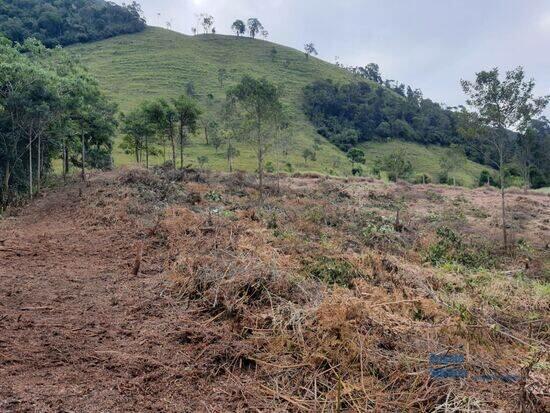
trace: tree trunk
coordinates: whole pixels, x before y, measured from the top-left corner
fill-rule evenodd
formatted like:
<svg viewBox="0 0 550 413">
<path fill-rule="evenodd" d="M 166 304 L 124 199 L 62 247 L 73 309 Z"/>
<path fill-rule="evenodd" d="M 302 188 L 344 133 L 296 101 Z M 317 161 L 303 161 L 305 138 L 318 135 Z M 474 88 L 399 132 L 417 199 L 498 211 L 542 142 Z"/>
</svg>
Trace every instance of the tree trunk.
<svg viewBox="0 0 550 413">
<path fill-rule="evenodd" d="M 503 172 L 504 163 L 503 154 L 501 149 L 500 154 L 499 172 L 500 180 L 501 195 L 502 221 L 502 225 L 504 248 L 507 253 L 508 251 L 508 238 L 506 216 L 505 191 L 504 180 L 504 170 Z"/>
<path fill-rule="evenodd" d="M 232 173 L 232 165 L 233 147 L 232 149 L 230 134 L 228 138 L 227 149 L 227 155 L 229 170 L 230 173 Z"/>
<path fill-rule="evenodd" d="M 33 134 L 29 133 L 29 193 L 31 200 L 33 196 L 33 173 L 32 152 L 32 135 Z"/>
<path fill-rule="evenodd" d="M 180 137 L 180 169 L 183 169 L 184 153 L 183 155 L 184 141 L 183 134 L 181 134 Z"/>
<path fill-rule="evenodd" d="M 81 174 L 81 178 L 84 183 L 86 181 L 85 168 L 86 155 L 85 144 L 85 137 L 84 130 L 82 127 L 81 131 L 81 135 L 82 155 Z"/>
<path fill-rule="evenodd" d="M 37 158 L 37 193 L 40 193 L 41 189 L 41 182 L 42 176 L 41 172 L 42 160 L 41 147 L 42 145 L 41 140 L 41 136 L 39 133 L 38 137 Z"/>
<path fill-rule="evenodd" d="M 145 139 L 145 143 L 146 161 L 146 168 L 149 169 L 149 155 L 148 140 L 148 136 L 146 136 Z"/>
<path fill-rule="evenodd" d="M 208 134 L 208 127 L 206 124 L 204 127 L 205 137 L 206 145 L 209 145 Z"/>
<path fill-rule="evenodd" d="M 530 190 L 530 167 L 529 162 L 526 158 L 524 165 L 524 191 L 526 194 L 529 188 Z"/>
<path fill-rule="evenodd" d="M 64 139 L 63 142 L 62 154 L 63 158 L 62 157 L 63 167 L 62 166 L 63 173 L 63 177 L 65 183 L 68 171 L 68 159 L 67 146 L 66 139 Z"/>
<path fill-rule="evenodd" d="M 6 162 L 4 173 L 2 188 L 2 207 L 4 208 L 7 206 L 9 198 L 8 196 L 9 190 L 9 181 L 11 172 L 10 169 L 9 162 Z"/>
<path fill-rule="evenodd" d="M 263 183 L 264 173 L 263 169 L 264 153 L 263 143 L 261 131 L 261 121 L 258 117 L 257 125 L 258 129 L 258 162 L 259 184 L 259 199 L 261 204 L 263 201 L 263 188 L 264 190 Z"/>
<path fill-rule="evenodd" d="M 172 150 L 172 168 L 175 169 L 176 169 L 176 145 L 174 133 L 173 129 L 171 126 L 170 135 Z"/>
</svg>

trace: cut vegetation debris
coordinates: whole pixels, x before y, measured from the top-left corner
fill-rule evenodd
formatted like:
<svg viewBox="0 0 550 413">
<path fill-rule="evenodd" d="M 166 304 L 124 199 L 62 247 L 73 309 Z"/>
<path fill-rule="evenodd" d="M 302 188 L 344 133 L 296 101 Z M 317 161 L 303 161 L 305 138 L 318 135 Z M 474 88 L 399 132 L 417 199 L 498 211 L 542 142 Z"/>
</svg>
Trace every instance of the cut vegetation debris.
<svg viewBox="0 0 550 413">
<path fill-rule="evenodd" d="M 497 202 L 499 193 L 491 188 L 468 190 L 434 185 L 414 186 L 356 178 L 347 180 L 302 175 L 280 179 L 280 193 L 275 176 L 268 176 L 264 204 L 258 207 L 255 177 L 244 173 L 223 174 L 193 170 L 133 169 L 92 177 L 87 186 L 73 185 L 48 193 L 27 211 L 1 222 L 2 233 L 9 234 L 0 251 L 0 289 L 3 299 L 2 340 L 11 352 L 1 352 L 0 395 L 11 407 L 49 406 L 54 409 L 146 410 L 167 411 L 197 410 L 218 411 L 458 411 L 465 405 L 472 411 L 548 411 L 548 345 L 550 197 L 532 192 L 509 195 L 514 248 L 511 256 L 501 254 L 497 211 L 487 206 Z M 429 359 L 432 355 L 464 355 L 465 379 L 432 378 Z M 21 322 L 44 326 L 39 335 L 53 351 L 21 347 L 37 329 L 18 329 Z M 77 263 L 89 254 L 84 245 L 99 249 L 86 261 L 102 272 L 99 279 Z M 67 383 L 90 396 L 59 399 L 57 392 L 71 392 Z M 12 276 L 25 280 L 24 291 L 13 293 Z M 78 224 L 84 234 L 61 231 L 59 222 L 69 229 Z M 57 388 L 55 392 L 37 393 L 40 384 Z M 66 345 L 68 336 L 84 347 Z M 32 390 L 22 385 L 32 379 Z M 34 272 L 30 279 L 24 269 Z"/>
</svg>

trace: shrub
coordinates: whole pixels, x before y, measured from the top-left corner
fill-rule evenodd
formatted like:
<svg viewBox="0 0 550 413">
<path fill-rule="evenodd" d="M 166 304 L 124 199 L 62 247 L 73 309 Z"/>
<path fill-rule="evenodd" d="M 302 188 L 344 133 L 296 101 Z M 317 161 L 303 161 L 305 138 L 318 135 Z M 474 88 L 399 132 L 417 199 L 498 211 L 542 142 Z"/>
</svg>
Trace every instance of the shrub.
<svg viewBox="0 0 550 413">
<path fill-rule="evenodd" d="M 379 174 L 382 171 L 386 171 L 390 180 L 395 182 L 399 179 L 405 179 L 409 177 L 413 171 L 412 163 L 407 159 L 405 153 L 402 151 L 398 151 L 377 159 L 373 170 Z"/>
<path fill-rule="evenodd" d="M 364 277 L 364 274 L 351 263 L 348 260 L 341 258 L 324 257 L 319 257 L 305 266 L 305 271 L 310 275 L 330 285 L 338 285 L 350 288 L 354 279 Z"/>
<path fill-rule="evenodd" d="M 437 242 L 429 246 L 426 256 L 426 260 L 435 266 L 443 266 L 447 264 L 458 264 L 468 268 L 480 268 L 493 266 L 494 262 L 489 253 L 486 249 L 479 245 L 471 246 L 466 244 L 459 235 L 449 227 L 443 226 L 437 229 L 436 233 L 438 238 Z"/>
<path fill-rule="evenodd" d="M 431 177 L 428 175 L 424 173 L 416 175 L 413 181 L 416 184 L 427 184 L 431 183 Z"/>
</svg>

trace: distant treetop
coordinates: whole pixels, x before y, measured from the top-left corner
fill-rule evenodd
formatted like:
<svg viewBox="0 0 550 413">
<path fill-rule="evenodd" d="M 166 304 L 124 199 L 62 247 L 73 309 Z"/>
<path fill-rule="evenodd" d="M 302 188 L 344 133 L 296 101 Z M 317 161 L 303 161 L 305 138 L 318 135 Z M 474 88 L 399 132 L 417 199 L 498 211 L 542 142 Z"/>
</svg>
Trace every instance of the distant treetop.
<svg viewBox="0 0 550 413">
<path fill-rule="evenodd" d="M 20 43 L 30 37 L 35 37 L 49 47 L 100 40 L 122 34 L 134 33 L 144 30 L 146 26 L 142 13 L 140 5 L 134 1 L 126 5 L 119 5 L 101 0 L 4 0 L 0 2 L 0 32 L 4 33 L 9 39 Z"/>
</svg>

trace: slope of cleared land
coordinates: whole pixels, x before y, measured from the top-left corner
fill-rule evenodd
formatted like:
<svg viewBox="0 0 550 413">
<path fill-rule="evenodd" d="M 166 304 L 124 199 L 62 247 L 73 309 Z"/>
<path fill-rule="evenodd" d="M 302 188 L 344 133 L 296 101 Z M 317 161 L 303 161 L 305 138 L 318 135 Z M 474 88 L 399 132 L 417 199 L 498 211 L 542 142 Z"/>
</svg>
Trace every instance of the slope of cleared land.
<svg viewBox="0 0 550 413">
<path fill-rule="evenodd" d="M 504 256 L 499 247 L 498 192 L 488 188 L 469 190 L 431 185 L 396 185 L 365 179 L 342 180 L 303 176 L 268 181 L 268 194 L 262 207 L 258 205 L 254 178 L 246 174 L 129 170 L 94 176 L 86 187 L 75 183 L 51 191 L 0 221 L 0 411 L 15 411 L 465 411 L 544 411 L 548 409 L 548 357 L 550 197 L 535 193 L 511 193 L 508 198 L 514 247 L 513 256 Z M 429 357 L 433 354 L 464 355 L 468 377 L 461 380 L 431 378 Z M 132 275 L 140 245 L 143 251 L 139 275 Z"/>
<path fill-rule="evenodd" d="M 121 36 L 103 41 L 70 47 L 68 50 L 77 55 L 99 81 L 103 88 L 119 105 L 122 111 L 128 111 L 146 99 L 175 97 L 185 92 L 187 83 L 193 83 L 206 112 L 215 115 L 228 87 L 239 81 L 243 75 L 248 74 L 258 77 L 265 77 L 282 88 L 291 121 L 293 142 L 288 160 L 293 170 L 345 175 L 351 174 L 351 165 L 342 152 L 324 139 L 316 161 L 305 162 L 302 156 L 303 149 L 312 147 L 317 132 L 302 112 L 302 88 L 315 80 L 331 79 L 337 82 L 345 82 L 354 79 L 348 72 L 334 65 L 315 58 L 306 59 L 302 52 L 266 41 L 220 35 L 189 36 L 158 28 L 149 28 L 142 33 Z M 439 161 L 442 151 L 426 149 L 421 145 L 411 143 L 404 145 L 394 142 L 366 144 L 369 162 L 376 158 L 368 153 L 372 147 L 377 150 L 371 153 L 389 153 L 397 148 L 405 146 L 413 158 L 416 174 L 426 173 L 435 176 L 439 171 Z M 222 151 L 216 152 L 213 147 L 205 144 L 203 134 L 199 133 L 192 141 L 186 152 L 190 163 L 196 164 L 198 156 L 205 155 L 209 158 L 208 167 L 219 171 L 227 169 L 227 163 Z M 241 154 L 235 163 L 238 170 L 254 171 L 256 167 L 253 148 L 243 142 L 239 148 Z M 460 167 L 457 173 L 467 186 L 478 180 L 480 168 L 469 162 L 466 167 Z M 124 153 L 116 144 L 114 156 L 116 165 L 128 165 L 134 162 L 133 157 Z M 218 78 L 219 68 L 226 68 L 228 77 L 221 87 Z M 210 106 L 205 103 L 207 94 L 212 94 L 215 103 Z M 152 160 L 152 164 L 163 164 L 163 156 Z M 273 47 L 277 51 L 276 58 L 272 60 L 271 51 Z M 275 162 L 272 156 L 267 159 Z"/>
</svg>

